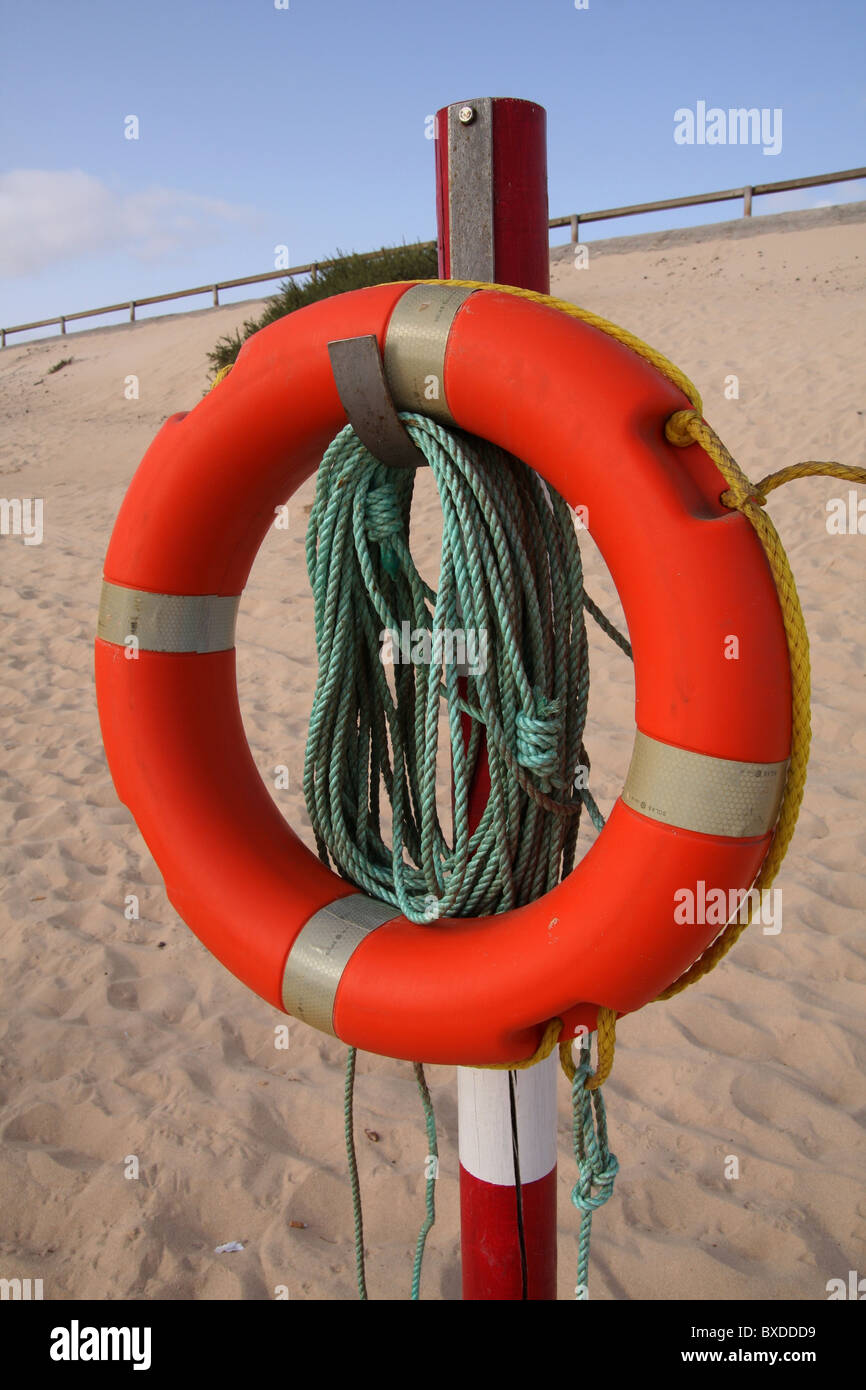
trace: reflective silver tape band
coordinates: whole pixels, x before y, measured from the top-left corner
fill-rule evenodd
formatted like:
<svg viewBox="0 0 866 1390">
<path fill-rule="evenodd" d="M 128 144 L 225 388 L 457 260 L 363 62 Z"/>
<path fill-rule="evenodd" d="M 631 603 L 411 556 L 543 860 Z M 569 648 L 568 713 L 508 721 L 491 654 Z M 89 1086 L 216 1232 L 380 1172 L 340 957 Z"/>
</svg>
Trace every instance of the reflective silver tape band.
<svg viewBox="0 0 866 1390">
<path fill-rule="evenodd" d="M 197 595 L 191 596 L 154 593 L 120 586 L 104 581 L 97 627 L 97 637 L 123 647 L 133 635 L 140 650 L 173 653 L 205 653 L 232 649 L 235 642 L 235 626 L 240 596 Z"/>
<path fill-rule="evenodd" d="M 350 958 L 360 943 L 375 929 L 400 915 L 399 909 L 359 893 L 354 893 L 325 906 L 313 915 L 301 930 L 288 955 L 282 983 L 282 1002 L 286 1012 L 323 1031 L 336 1035 L 333 1024 L 333 1012 L 338 985 Z"/>
<path fill-rule="evenodd" d="M 627 778 L 621 796 L 626 805 L 645 816 L 678 828 L 733 838 L 745 838 L 767 834 L 776 823 L 784 789 L 788 762 L 764 763 L 741 762 L 700 754 L 660 742 L 638 731 Z"/>
<path fill-rule="evenodd" d="M 458 310 L 475 291 L 467 288 L 419 284 L 411 287 L 399 300 L 392 314 L 387 331 L 384 350 L 385 373 L 393 401 L 399 411 L 413 411 L 427 415 L 446 425 L 456 425 L 445 398 L 444 367 L 448 338 Z"/>
</svg>

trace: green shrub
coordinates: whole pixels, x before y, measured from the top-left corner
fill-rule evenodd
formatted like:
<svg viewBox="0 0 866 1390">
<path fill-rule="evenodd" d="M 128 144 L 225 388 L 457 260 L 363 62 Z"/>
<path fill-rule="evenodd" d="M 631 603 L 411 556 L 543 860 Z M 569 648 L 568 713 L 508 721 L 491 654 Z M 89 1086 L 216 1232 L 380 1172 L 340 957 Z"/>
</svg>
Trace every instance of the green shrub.
<svg viewBox="0 0 866 1390">
<path fill-rule="evenodd" d="M 437 278 L 438 272 L 436 243 L 418 245 L 382 248 L 373 258 L 338 252 L 334 259 L 320 265 L 316 278 L 308 278 L 302 284 L 291 278 L 282 285 L 277 293 L 267 299 L 265 309 L 259 318 L 245 321 L 242 329 L 221 337 L 213 351 L 208 353 L 212 374 L 235 361 L 244 341 L 261 328 L 305 305 L 350 290 L 393 281 Z"/>
</svg>

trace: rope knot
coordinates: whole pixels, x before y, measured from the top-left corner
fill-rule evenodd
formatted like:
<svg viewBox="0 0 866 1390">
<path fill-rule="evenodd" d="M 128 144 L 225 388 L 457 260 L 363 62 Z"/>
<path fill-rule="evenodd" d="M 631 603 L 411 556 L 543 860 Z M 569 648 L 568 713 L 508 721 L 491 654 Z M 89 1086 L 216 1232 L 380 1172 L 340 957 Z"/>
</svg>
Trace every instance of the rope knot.
<svg viewBox="0 0 866 1390">
<path fill-rule="evenodd" d="M 380 543 L 387 543 L 390 537 L 403 531 L 403 520 L 400 507 L 400 500 L 392 483 L 386 483 L 369 490 L 366 495 L 364 507 L 365 529 L 370 540 Z"/>
<path fill-rule="evenodd" d="M 742 480 L 738 479 L 720 495 L 720 501 L 726 506 L 733 509 L 741 510 L 750 502 L 762 507 L 766 505 L 767 498 L 757 485 L 752 484 L 744 474 Z"/>
<path fill-rule="evenodd" d="M 615 1180 L 619 1170 L 619 1164 L 615 1155 L 608 1153 L 606 1164 L 596 1165 L 590 1157 L 578 1163 L 578 1180 L 572 1189 L 571 1198 L 573 1205 L 578 1209 L 584 1211 L 595 1211 L 606 1203 L 613 1193 Z M 591 1191 L 594 1185 L 598 1190 L 594 1196 Z"/>
<path fill-rule="evenodd" d="M 547 698 L 540 690 L 534 689 L 534 708 L 530 714 L 520 710 L 516 717 L 516 757 L 520 765 L 544 778 L 553 778 L 558 770 L 562 732 L 562 721 L 558 702 Z"/>
<path fill-rule="evenodd" d="M 577 1162 L 578 1180 L 570 1194 L 573 1205 L 588 1215 L 606 1203 L 612 1194 L 619 1167 L 617 1157 L 609 1150 L 604 1104 L 600 1089 L 594 1093 L 586 1087 L 592 1076 L 589 1047 L 582 1047 L 580 1062 L 576 1069 L 572 1087 L 574 1114 L 575 1157 Z M 597 1190 L 596 1194 L 591 1193 L 594 1186 Z"/>
<path fill-rule="evenodd" d="M 665 423 L 665 436 L 670 443 L 680 447 L 687 447 L 696 442 L 692 427 L 694 423 L 700 424 L 702 418 L 696 409 L 683 409 L 672 414 Z"/>
<path fill-rule="evenodd" d="M 702 443 L 730 486 L 720 496 L 720 501 L 729 508 L 743 510 L 750 504 L 765 507 L 767 498 L 760 486 L 752 483 L 714 434 L 704 423 L 698 411 L 694 409 L 685 409 L 673 413 L 665 423 L 665 435 L 668 441 L 678 447 L 686 447 L 694 443 Z M 722 458 L 710 447 L 709 440 L 718 445 Z"/>
<path fill-rule="evenodd" d="M 368 490 L 364 503 L 364 526 L 369 539 L 381 546 L 381 562 L 386 573 L 393 579 L 397 578 L 401 567 L 397 552 L 391 540 L 404 532 L 404 522 L 401 510 L 400 497 L 394 484 L 390 480 Z"/>
</svg>

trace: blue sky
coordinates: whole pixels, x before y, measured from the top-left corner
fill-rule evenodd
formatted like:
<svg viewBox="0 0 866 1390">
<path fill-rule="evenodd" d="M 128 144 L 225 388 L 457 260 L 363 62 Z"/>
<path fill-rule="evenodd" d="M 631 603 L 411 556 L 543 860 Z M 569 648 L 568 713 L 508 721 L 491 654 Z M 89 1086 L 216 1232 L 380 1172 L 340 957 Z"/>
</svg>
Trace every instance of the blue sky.
<svg viewBox="0 0 866 1390">
<path fill-rule="evenodd" d="M 333 253 L 434 236 L 433 143 L 425 137 L 425 118 L 440 106 L 475 95 L 519 96 L 538 101 L 548 110 L 550 212 L 551 216 L 864 165 L 866 102 L 862 73 L 866 14 L 861 0 L 590 0 L 586 10 L 566 0 L 294 0 L 279 10 L 273 0 L 0 0 L 3 82 L 0 103 L 0 326 L 271 269 L 276 245 L 288 245 L 292 265 Z M 676 144 L 674 112 L 701 102 L 722 108 L 782 110 L 781 150 L 767 156 L 760 145 Z M 586 239 L 737 215 L 737 204 L 600 224 Z M 866 197 L 860 182 L 756 201 L 755 213 Z M 125 139 L 124 120 L 137 115 L 139 139 Z"/>
</svg>

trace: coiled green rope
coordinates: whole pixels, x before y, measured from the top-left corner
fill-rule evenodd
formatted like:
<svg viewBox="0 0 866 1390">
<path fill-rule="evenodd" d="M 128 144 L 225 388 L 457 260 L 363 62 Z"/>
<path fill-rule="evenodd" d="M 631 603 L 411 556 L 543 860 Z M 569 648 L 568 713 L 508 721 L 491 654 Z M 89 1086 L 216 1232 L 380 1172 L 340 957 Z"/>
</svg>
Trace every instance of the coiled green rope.
<svg viewBox="0 0 866 1390">
<path fill-rule="evenodd" d="M 409 551 L 408 526 L 415 473 L 380 465 L 346 426 L 322 459 L 307 537 L 307 561 L 314 597 L 319 671 L 306 750 L 304 792 L 320 856 L 363 890 L 396 906 L 412 921 L 504 911 L 543 895 L 571 870 L 581 808 L 593 803 L 585 787 L 574 789 L 576 768 L 589 765 L 583 742 L 589 687 L 581 558 L 571 514 L 565 502 L 522 462 L 481 441 L 452 434 L 425 417 L 403 414 L 404 424 L 430 464 L 443 510 L 442 558 L 437 592 L 425 584 Z M 440 709 L 448 718 L 453 784 L 453 829 L 449 838 L 441 824 L 435 795 Z M 468 796 L 484 732 L 492 791 L 478 826 L 470 832 Z M 460 693 L 456 660 L 461 635 L 469 661 L 465 695 Z M 391 844 L 384 841 L 380 820 L 382 791 L 391 803 Z M 403 622 L 419 637 L 411 646 L 430 655 L 420 665 L 405 648 Z M 462 712 L 473 721 L 467 747 L 460 730 Z M 392 668 L 382 662 L 390 646 L 397 659 Z"/>
<path fill-rule="evenodd" d="M 573 516 L 564 500 L 521 461 L 478 439 L 450 432 L 425 417 L 406 413 L 400 417 L 432 469 L 444 516 L 438 590 L 424 583 L 409 549 L 409 524 L 415 472 L 385 467 L 370 454 L 348 425 L 333 441 L 320 465 L 305 547 L 314 600 L 319 669 L 305 758 L 304 793 L 320 856 L 355 885 L 422 924 L 440 917 L 498 913 L 526 903 L 549 891 L 572 868 L 582 807 L 600 830 L 604 821 L 588 789 L 589 761 L 582 741 L 590 686 L 584 609 L 630 657 L 630 645 L 586 594 Z M 350 1050 L 346 1083 L 346 1130 L 353 1201 L 359 1292 L 366 1299 L 360 1198 L 352 1128 L 354 1050 Z M 450 836 L 442 826 L 435 796 L 442 708 L 448 723 L 453 793 Z M 491 789 L 481 820 L 470 832 L 469 795 L 484 736 Z M 433 1175 L 427 1174 L 426 1217 L 417 1241 L 411 1297 L 418 1298 L 425 1240 L 434 1220 Z M 416 1065 L 432 1158 L 436 1155 L 435 1123 L 423 1071 Z M 380 825 L 383 792 L 391 807 L 390 845 Z M 469 739 L 465 743 L 461 716 L 469 718 Z"/>
</svg>

